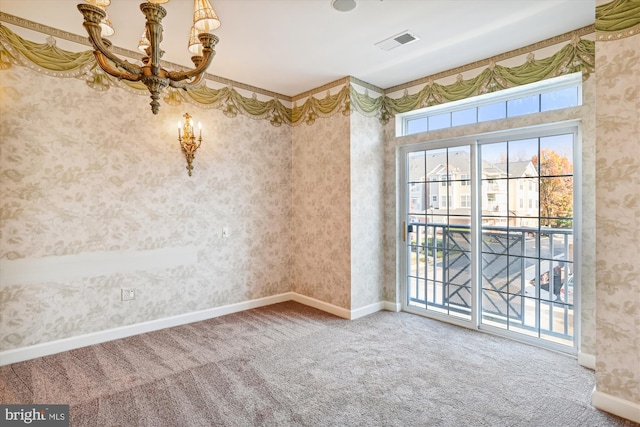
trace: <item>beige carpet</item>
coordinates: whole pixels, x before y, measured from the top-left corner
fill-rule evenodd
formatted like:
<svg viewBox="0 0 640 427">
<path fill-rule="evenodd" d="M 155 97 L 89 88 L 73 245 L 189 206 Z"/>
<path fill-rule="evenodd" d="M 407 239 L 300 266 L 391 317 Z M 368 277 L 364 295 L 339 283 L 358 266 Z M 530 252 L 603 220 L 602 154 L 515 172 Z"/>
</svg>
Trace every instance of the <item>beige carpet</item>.
<svg viewBox="0 0 640 427">
<path fill-rule="evenodd" d="M 380 312 L 349 322 L 296 303 L 289 302 L 62 353 L 0 368 L 0 403 L 24 403 L 70 404 L 71 426 L 505 426 L 630 426 L 635 424 L 596 410 L 589 404 L 595 373 L 581 367 L 570 357 L 404 313 Z"/>
</svg>

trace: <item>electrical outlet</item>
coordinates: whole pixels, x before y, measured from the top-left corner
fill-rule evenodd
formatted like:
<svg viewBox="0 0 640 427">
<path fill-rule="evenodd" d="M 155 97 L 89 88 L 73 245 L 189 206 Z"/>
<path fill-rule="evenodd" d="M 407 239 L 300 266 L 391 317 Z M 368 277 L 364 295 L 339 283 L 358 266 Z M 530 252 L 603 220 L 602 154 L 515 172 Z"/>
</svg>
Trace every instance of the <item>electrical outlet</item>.
<svg viewBox="0 0 640 427">
<path fill-rule="evenodd" d="M 229 237 L 230 233 L 229 232 L 229 228 L 227 227 L 223 227 L 222 230 L 222 237 L 225 238 Z"/>
<path fill-rule="evenodd" d="M 130 289 L 121 288 L 121 301 L 126 301 L 135 300 L 136 296 L 136 294 L 135 289 L 132 288 Z"/>
</svg>

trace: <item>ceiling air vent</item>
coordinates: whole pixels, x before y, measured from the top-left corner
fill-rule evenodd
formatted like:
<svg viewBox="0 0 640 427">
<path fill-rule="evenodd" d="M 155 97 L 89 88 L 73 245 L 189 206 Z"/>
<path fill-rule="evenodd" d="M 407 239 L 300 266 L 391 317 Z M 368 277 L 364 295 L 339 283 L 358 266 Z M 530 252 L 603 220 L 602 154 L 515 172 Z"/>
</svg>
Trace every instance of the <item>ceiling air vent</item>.
<svg viewBox="0 0 640 427">
<path fill-rule="evenodd" d="M 405 45 L 413 42 L 419 40 L 419 37 L 407 31 L 401 33 L 374 44 L 381 49 L 387 51 L 393 49 L 402 45 Z"/>
</svg>

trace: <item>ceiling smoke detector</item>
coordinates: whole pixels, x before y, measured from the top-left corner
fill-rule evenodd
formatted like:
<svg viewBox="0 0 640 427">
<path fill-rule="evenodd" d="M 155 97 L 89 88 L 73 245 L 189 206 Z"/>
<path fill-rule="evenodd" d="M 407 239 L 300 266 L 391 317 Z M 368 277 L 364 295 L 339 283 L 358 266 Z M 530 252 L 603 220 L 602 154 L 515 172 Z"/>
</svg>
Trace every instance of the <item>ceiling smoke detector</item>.
<svg viewBox="0 0 640 427">
<path fill-rule="evenodd" d="M 374 44 L 381 49 L 387 51 L 403 45 L 404 45 L 420 40 L 416 35 L 406 31 L 391 37 Z"/>
<path fill-rule="evenodd" d="M 332 0 L 331 4 L 334 9 L 340 12 L 348 12 L 352 10 L 356 7 L 356 1 L 354 0 Z"/>
</svg>

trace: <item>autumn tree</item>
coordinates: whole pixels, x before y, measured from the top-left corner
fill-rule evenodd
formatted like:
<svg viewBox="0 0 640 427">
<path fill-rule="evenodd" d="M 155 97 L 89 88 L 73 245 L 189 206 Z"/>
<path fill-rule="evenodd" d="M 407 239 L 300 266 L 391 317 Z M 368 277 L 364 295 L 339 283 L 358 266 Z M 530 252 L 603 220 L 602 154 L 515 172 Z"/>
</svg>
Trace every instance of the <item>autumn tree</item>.
<svg viewBox="0 0 640 427">
<path fill-rule="evenodd" d="M 539 172 L 540 179 L 539 184 L 539 196 L 541 216 L 545 222 L 547 226 L 556 227 L 561 227 L 569 225 L 566 218 L 572 217 L 573 205 L 573 165 L 569 158 L 562 156 L 554 150 L 548 148 L 540 151 L 540 157 L 537 155 L 533 156 L 532 162 Z"/>
</svg>

